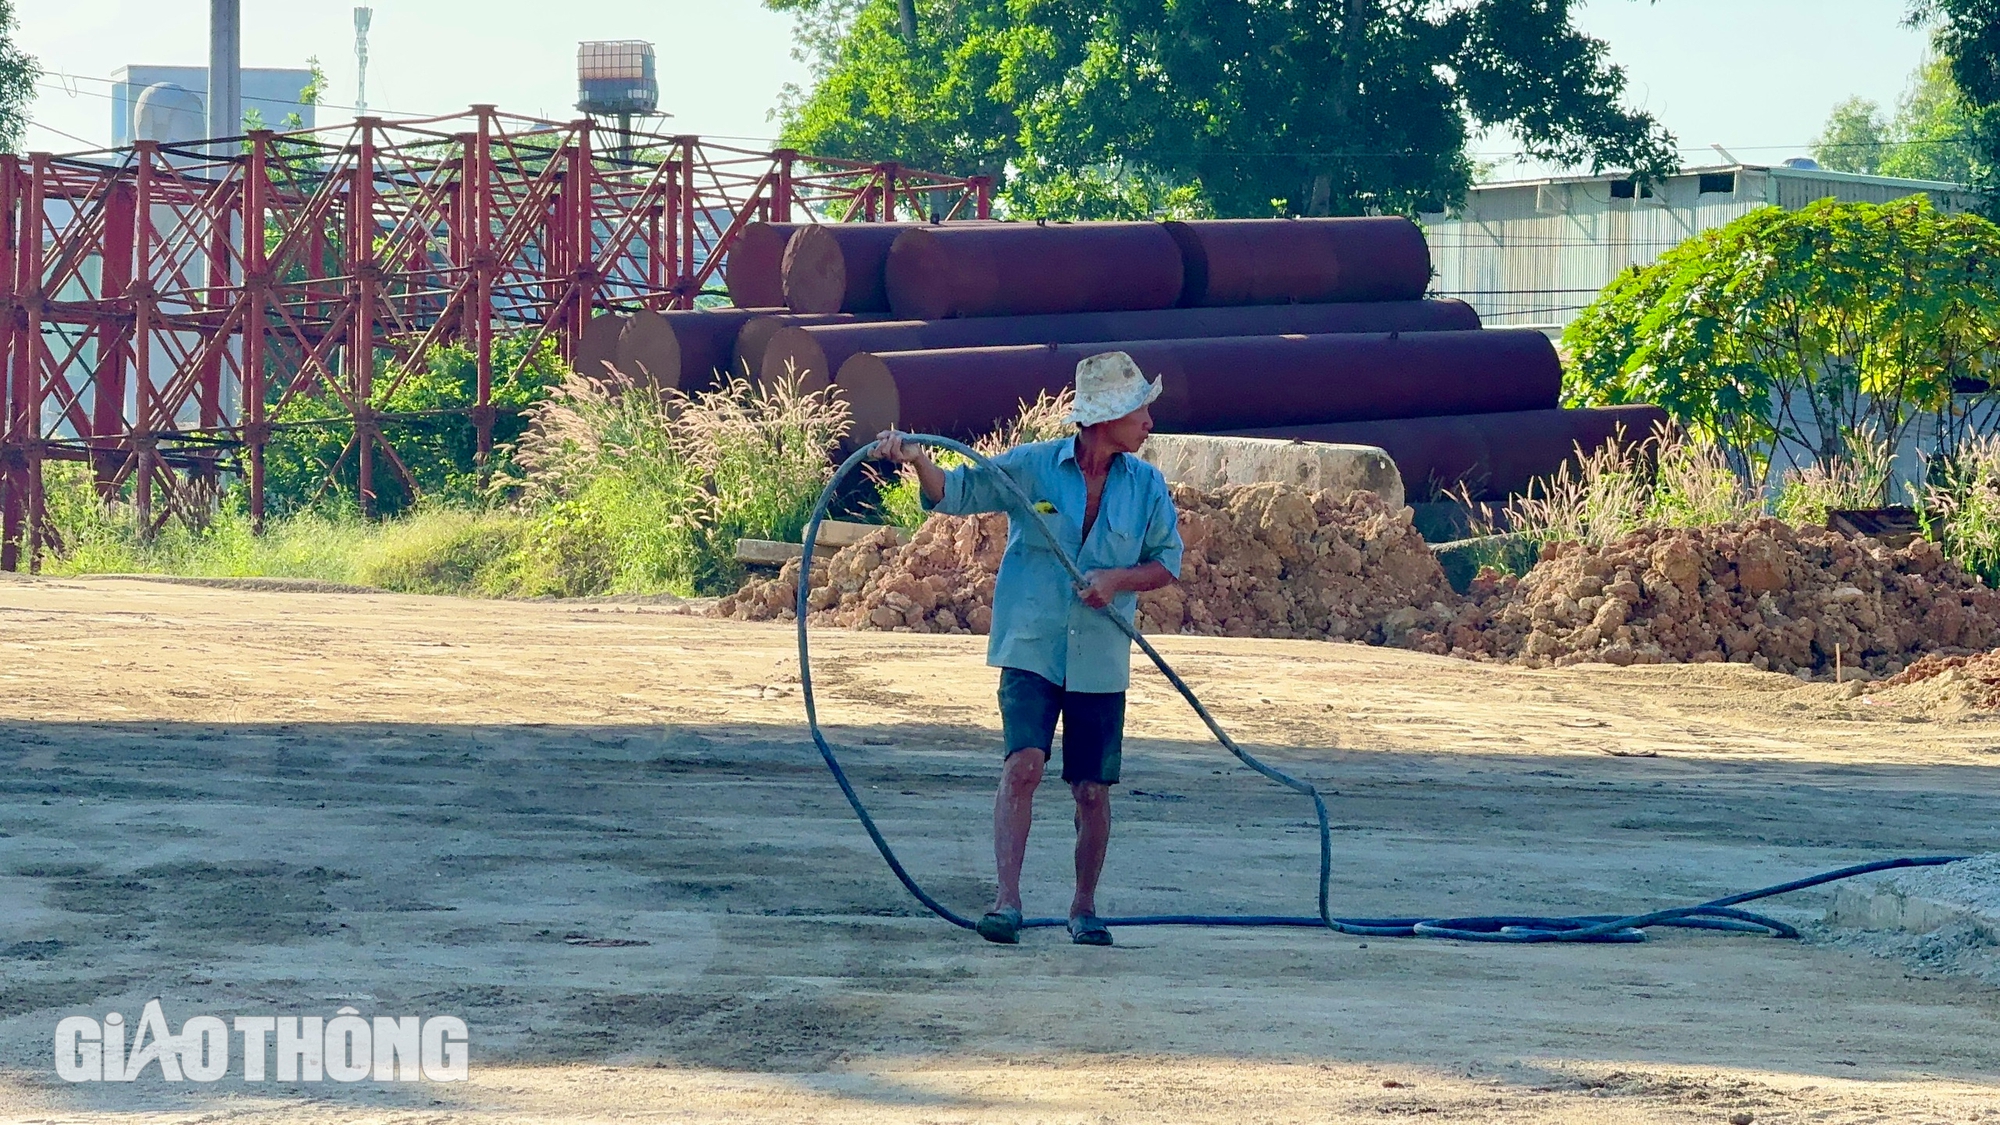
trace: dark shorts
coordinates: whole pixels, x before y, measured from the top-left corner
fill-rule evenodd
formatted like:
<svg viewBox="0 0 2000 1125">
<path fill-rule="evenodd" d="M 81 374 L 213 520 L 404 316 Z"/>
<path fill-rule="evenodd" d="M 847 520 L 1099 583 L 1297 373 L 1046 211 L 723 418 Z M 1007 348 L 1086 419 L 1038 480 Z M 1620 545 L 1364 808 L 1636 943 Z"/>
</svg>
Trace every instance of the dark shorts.
<svg viewBox="0 0 2000 1125">
<path fill-rule="evenodd" d="M 1051 753 L 1058 716 L 1062 722 L 1062 779 L 1067 782 L 1118 783 L 1120 775 L 1126 693 L 1090 693 L 1069 691 L 1039 675 L 1022 669 L 1002 668 L 998 694 L 1008 755 L 1031 748 Z"/>
</svg>

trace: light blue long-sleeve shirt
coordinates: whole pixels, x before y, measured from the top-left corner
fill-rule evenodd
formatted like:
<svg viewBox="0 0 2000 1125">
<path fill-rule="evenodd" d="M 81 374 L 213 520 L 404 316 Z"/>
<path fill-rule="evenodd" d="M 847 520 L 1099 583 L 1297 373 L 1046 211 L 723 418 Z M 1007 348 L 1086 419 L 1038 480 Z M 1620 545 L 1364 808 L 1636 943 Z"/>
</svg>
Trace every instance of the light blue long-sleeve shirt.
<svg viewBox="0 0 2000 1125">
<path fill-rule="evenodd" d="M 965 466 L 947 471 L 942 501 L 925 507 L 953 516 L 1007 510 L 1010 533 L 996 583 L 987 664 L 1023 669 L 1077 692 L 1123 692 L 1129 683 L 1130 641 L 1105 614 L 1082 603 L 1060 561 L 1013 507 L 1007 489 L 981 466 Z M 1039 515 L 1081 571 L 1130 567 L 1156 560 L 1178 579 L 1183 551 L 1176 511 L 1165 481 L 1158 469 L 1131 454 L 1119 454 L 1112 460 L 1088 542 L 1081 535 L 1087 500 L 1085 477 L 1075 457 L 1075 438 L 1020 445 L 992 459 L 1032 500 L 1055 508 Z M 1115 597 L 1112 607 L 1130 621 L 1138 596 L 1128 591 Z"/>
</svg>

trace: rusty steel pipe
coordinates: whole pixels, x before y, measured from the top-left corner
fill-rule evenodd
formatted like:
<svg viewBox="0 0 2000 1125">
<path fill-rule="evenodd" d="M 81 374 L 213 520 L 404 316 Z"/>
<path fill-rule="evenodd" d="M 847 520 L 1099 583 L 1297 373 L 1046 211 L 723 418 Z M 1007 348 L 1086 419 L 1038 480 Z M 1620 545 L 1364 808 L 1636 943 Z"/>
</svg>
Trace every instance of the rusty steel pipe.
<svg viewBox="0 0 2000 1125">
<path fill-rule="evenodd" d="M 723 266 L 723 281 L 732 305 L 741 308 L 771 308 L 785 306 L 782 272 L 784 256 L 789 243 L 796 232 L 812 224 L 750 222 L 740 230 Z"/>
<path fill-rule="evenodd" d="M 1351 422 L 1227 431 L 1234 436 L 1367 445 L 1384 449 L 1396 463 L 1412 502 L 1456 494 L 1461 487 L 1475 500 L 1500 500 L 1523 493 L 1532 479 L 1552 476 L 1565 462 L 1573 460 L 1578 448 L 1593 452 L 1614 438 L 1631 445 L 1645 440 L 1668 421 L 1666 413 L 1654 405 L 1627 405 L 1584 409 L 1561 409 Z"/>
<path fill-rule="evenodd" d="M 1491 329 L 1475 332 L 1298 335 L 1138 341 L 856 354 L 841 365 L 834 384 L 854 411 L 854 434 L 868 436 L 888 426 L 958 437 L 979 435 L 1024 402 L 1068 386 L 1079 359 L 1115 349 L 1130 353 L 1148 377 L 1166 380 L 1152 413 L 1161 432 L 1203 433 L 1395 418 L 1555 408 L 1561 385 L 1561 364 L 1549 339 L 1533 329 Z"/>
<path fill-rule="evenodd" d="M 986 223 L 910 228 L 892 243 L 885 270 L 885 285 L 891 310 L 901 319 L 935 320 L 950 317 L 987 317 L 1170 308 L 1178 301 L 1183 281 L 1181 253 L 1172 236 L 1159 223 L 1070 223 L 1066 224 Z"/>
<path fill-rule="evenodd" d="M 1430 254 L 1421 229 L 1406 217 L 1356 217 L 1340 218 L 1174 221 L 1163 224 L 1183 252 L 1184 282 L 1178 303 L 1185 307 L 1256 305 L 1295 302 L 1399 301 L 1421 298 L 1432 274 Z"/>
<path fill-rule="evenodd" d="M 1144 311 L 791 326 L 772 330 L 759 373 L 760 380 L 773 381 L 789 370 L 806 373 L 805 389 L 820 390 L 847 359 L 860 352 L 899 352 L 953 348 L 1144 339 L 1174 339 L 1304 333 L 1477 330 L 1481 320 L 1471 306 L 1456 300 L 1401 302 L 1255 306 L 1236 308 L 1148 310 Z M 742 339 L 747 341 L 752 331 L 779 318 L 769 318 L 746 325 Z"/>
<path fill-rule="evenodd" d="M 677 389 L 689 393 L 713 389 L 729 371 L 737 336 L 742 327 L 756 318 L 784 312 L 780 309 L 724 309 L 673 310 L 661 314 L 642 310 L 631 315 L 620 336 L 617 348 L 617 368 L 637 383 L 661 390 Z"/>
<path fill-rule="evenodd" d="M 785 249 L 783 264 L 784 304 L 797 313 L 888 312 L 889 304 L 884 282 L 884 271 L 892 242 L 904 231 L 924 224 L 902 223 L 845 223 L 810 226 L 797 232 Z"/>
<path fill-rule="evenodd" d="M 755 317 L 746 322 L 738 332 L 734 346 L 731 371 L 754 382 L 775 381 L 786 370 L 780 362 L 768 376 L 763 370 L 771 343 L 778 333 L 793 328 L 850 326 L 883 321 L 886 314 L 796 314 L 779 311 L 763 310 L 768 314 Z M 829 380 L 820 379 L 805 388 L 814 391 L 824 389 Z"/>
</svg>

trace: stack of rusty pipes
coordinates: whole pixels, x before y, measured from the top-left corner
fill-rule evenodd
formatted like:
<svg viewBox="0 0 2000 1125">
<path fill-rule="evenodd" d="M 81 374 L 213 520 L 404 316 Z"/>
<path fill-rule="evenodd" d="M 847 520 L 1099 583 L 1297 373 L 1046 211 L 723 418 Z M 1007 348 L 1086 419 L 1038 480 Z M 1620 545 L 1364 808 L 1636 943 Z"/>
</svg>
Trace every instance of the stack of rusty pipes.
<svg viewBox="0 0 2000 1125">
<path fill-rule="evenodd" d="M 967 440 L 1003 422 L 1023 403 L 1066 386 L 1080 358 L 1110 349 L 1126 351 L 1164 387 L 1151 412 L 1161 431 L 1374 445 L 1389 451 L 1413 494 L 1503 499 L 1621 433 L 1628 444 L 1645 440 L 1667 417 L 1654 405 L 1563 409 L 1561 360 L 1548 338 L 1533 329 L 1482 329 L 1475 310 L 1459 302 L 1423 298 L 1431 276 L 1430 252 L 1420 228 L 1402 217 L 1079 223 L 975 223 L 753 231 L 773 246 L 761 258 L 783 264 L 759 291 L 781 288 L 791 314 L 759 317 L 739 309 L 739 326 L 682 313 L 689 339 L 702 327 L 735 337 L 735 362 L 767 382 L 798 378 L 808 390 L 827 389 L 850 405 L 857 440 L 892 426 Z M 721 356 L 727 347 L 716 339 L 703 352 Z"/>
</svg>

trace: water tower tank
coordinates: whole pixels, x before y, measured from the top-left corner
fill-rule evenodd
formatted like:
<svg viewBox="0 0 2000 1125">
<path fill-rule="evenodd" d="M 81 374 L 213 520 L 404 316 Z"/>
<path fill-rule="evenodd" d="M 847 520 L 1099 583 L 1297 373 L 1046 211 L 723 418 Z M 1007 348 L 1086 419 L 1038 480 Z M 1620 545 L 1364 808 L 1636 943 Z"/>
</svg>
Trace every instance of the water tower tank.
<svg viewBox="0 0 2000 1125">
<path fill-rule="evenodd" d="M 134 104 L 132 134 L 135 139 L 168 143 L 186 143 L 204 139 L 206 122 L 203 100 L 199 95 L 177 84 L 162 81 L 143 90 Z"/>
<path fill-rule="evenodd" d="M 656 111 L 658 95 L 653 44 L 635 40 L 582 42 L 578 47 L 579 99 L 576 108 L 588 114 L 606 116 L 650 114 Z"/>
</svg>

